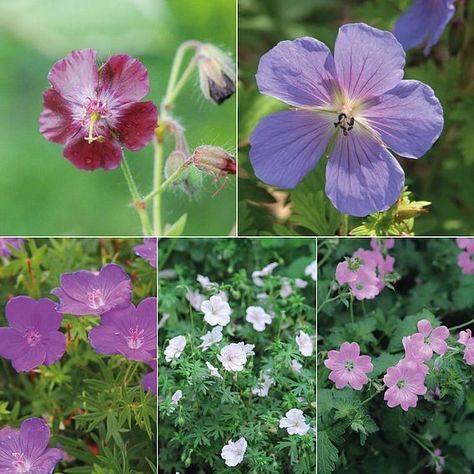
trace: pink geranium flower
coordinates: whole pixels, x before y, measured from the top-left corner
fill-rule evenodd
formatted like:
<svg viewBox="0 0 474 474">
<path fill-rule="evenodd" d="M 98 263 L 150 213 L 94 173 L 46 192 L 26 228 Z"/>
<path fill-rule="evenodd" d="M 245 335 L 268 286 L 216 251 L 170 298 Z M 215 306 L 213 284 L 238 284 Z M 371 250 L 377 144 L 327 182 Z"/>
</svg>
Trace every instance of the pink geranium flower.
<svg viewBox="0 0 474 474">
<path fill-rule="evenodd" d="M 464 249 L 471 253 L 474 253 L 474 238 L 456 238 L 456 242 L 458 246 L 460 249 Z"/>
<path fill-rule="evenodd" d="M 459 334 L 458 342 L 465 346 L 464 357 L 465 362 L 469 365 L 474 365 L 474 338 L 472 337 L 472 333 L 470 329 L 465 330 L 467 331 L 461 331 Z"/>
<path fill-rule="evenodd" d="M 468 275 L 474 274 L 474 252 L 469 252 L 471 251 L 467 250 L 458 255 L 457 261 L 458 265 L 461 269 L 463 274 Z"/>
<path fill-rule="evenodd" d="M 449 329 L 445 326 L 440 326 L 433 329 L 430 321 L 423 319 L 416 324 L 419 332 L 424 338 L 421 350 L 426 358 L 425 360 L 431 359 L 433 355 L 433 352 L 442 355 L 447 351 L 448 347 L 445 341 L 449 336 Z"/>
<path fill-rule="evenodd" d="M 357 280 L 349 283 L 352 295 L 358 300 L 368 299 L 372 299 L 379 294 L 380 291 L 378 285 L 379 285 L 379 281 L 374 271 L 368 268 L 363 267 L 359 270 L 357 274 Z"/>
<path fill-rule="evenodd" d="M 332 371 L 328 378 L 336 384 L 336 388 L 341 389 L 348 385 L 357 390 L 361 390 L 363 386 L 368 382 L 368 378 L 366 374 L 371 372 L 373 368 L 370 357 L 365 355 L 360 356 L 360 346 L 356 343 L 345 342 L 340 346 L 340 351 L 332 350 L 328 352 L 328 358 L 324 361 L 324 365 Z"/>
<path fill-rule="evenodd" d="M 388 388 L 385 393 L 384 398 L 390 408 L 400 405 L 403 410 L 407 412 L 410 407 L 416 407 L 418 399 L 418 395 L 424 395 L 427 391 L 427 387 L 424 385 L 425 375 L 419 368 L 417 363 L 409 360 L 403 359 L 395 366 L 388 369 L 386 374 L 383 379 L 385 384 Z"/>
<path fill-rule="evenodd" d="M 85 170 L 94 170 L 100 168 L 110 170 L 118 167 L 122 160 L 122 147 L 135 151 L 140 150 L 152 139 L 157 125 L 157 109 L 152 102 L 139 102 L 149 91 L 149 82 L 147 70 L 139 60 L 126 55 L 112 55 L 102 67 L 97 68 L 97 52 L 91 49 L 85 49 L 78 51 L 74 51 L 54 64 L 47 77 L 52 87 L 43 93 L 43 101 L 44 109 L 40 117 L 40 131 L 46 139 L 52 142 L 65 145 L 63 155 L 77 168 Z"/>
</svg>

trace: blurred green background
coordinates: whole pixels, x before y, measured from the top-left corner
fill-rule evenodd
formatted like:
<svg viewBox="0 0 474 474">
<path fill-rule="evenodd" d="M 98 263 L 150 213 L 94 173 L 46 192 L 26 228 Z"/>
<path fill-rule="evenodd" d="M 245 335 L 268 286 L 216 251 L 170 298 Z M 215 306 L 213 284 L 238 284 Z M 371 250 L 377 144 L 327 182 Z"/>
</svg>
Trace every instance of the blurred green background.
<svg viewBox="0 0 474 474">
<path fill-rule="evenodd" d="M 104 61 L 112 54 L 125 53 L 139 58 L 149 70 L 151 90 L 146 100 L 153 100 L 157 105 L 163 96 L 175 50 L 185 40 L 194 39 L 213 43 L 235 56 L 235 0 L 212 0 L 204 2 L 191 0 L 0 0 L 0 235 L 127 235 L 142 234 L 139 221 L 134 210 L 129 207 L 130 197 L 121 170 L 85 172 L 77 169 L 62 156 L 63 147 L 46 141 L 38 130 L 38 120 L 42 107 L 42 91 L 48 88 L 47 74 L 53 63 L 73 50 L 90 47 L 97 50 L 100 60 Z M 216 197 L 210 197 L 216 188 L 209 177 L 199 196 L 190 199 L 174 191 L 165 194 L 164 222 L 173 222 L 187 211 L 188 221 L 184 233 L 188 235 L 227 235 L 235 223 L 235 182 L 231 178 L 228 186 Z M 178 99 L 174 113 L 187 130 L 190 147 L 206 144 L 223 146 L 234 153 L 235 144 L 235 97 L 218 107 L 204 100 L 199 90 L 197 74 Z M 150 144 L 138 153 L 125 152 L 134 175 L 143 194 L 151 191 L 153 146 Z"/>
<path fill-rule="evenodd" d="M 280 41 L 309 35 L 325 43 L 332 51 L 339 27 L 345 23 L 364 22 L 377 28 L 391 31 L 398 16 L 412 4 L 413 0 L 239 0 L 239 162 L 241 168 L 239 186 L 239 232 L 244 235 L 272 234 L 287 235 L 331 235 L 340 231 L 340 215 L 324 195 L 324 165 L 323 160 L 293 192 L 277 195 L 268 193 L 269 188 L 256 179 L 248 158 L 249 136 L 261 118 L 288 106 L 257 92 L 255 75 L 260 57 Z M 429 211 L 416 218 L 414 231 L 418 235 L 474 235 L 474 129 L 472 123 L 472 111 L 474 107 L 474 1 L 457 0 L 456 13 L 429 58 L 425 58 L 419 49 L 408 51 L 404 78 L 421 80 L 431 86 L 444 107 L 445 125 L 443 133 L 433 148 L 418 160 L 400 159 L 413 201 L 432 201 Z M 349 230 L 360 225 L 362 220 L 350 218 Z"/>
</svg>

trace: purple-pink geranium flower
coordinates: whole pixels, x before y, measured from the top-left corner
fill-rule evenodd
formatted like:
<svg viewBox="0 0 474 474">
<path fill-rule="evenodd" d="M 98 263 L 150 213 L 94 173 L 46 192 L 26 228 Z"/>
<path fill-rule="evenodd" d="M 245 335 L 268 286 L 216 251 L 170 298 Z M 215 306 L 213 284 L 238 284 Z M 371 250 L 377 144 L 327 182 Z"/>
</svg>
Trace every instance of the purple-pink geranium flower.
<svg viewBox="0 0 474 474">
<path fill-rule="evenodd" d="M 266 117 L 258 124 L 251 137 L 250 159 L 256 175 L 265 183 L 284 188 L 293 188 L 315 167 L 330 143 L 334 139 L 326 169 L 326 194 L 339 211 L 356 216 L 363 216 L 388 209 L 399 197 L 404 185 L 404 172 L 388 149 L 404 157 L 418 158 L 424 155 L 438 138 L 443 128 L 443 110 L 432 89 L 419 81 L 403 80 L 405 60 L 405 54 L 400 44 L 392 34 L 363 24 L 349 24 L 341 27 L 336 42 L 334 56 L 324 43 L 309 37 L 281 42 L 261 58 L 257 74 L 257 82 L 260 92 L 283 101 L 297 109 L 278 112 Z"/>
<path fill-rule="evenodd" d="M 75 272 L 62 274 L 60 278 L 61 287 L 53 289 L 51 293 L 55 295 L 61 300 L 58 308 L 60 312 L 75 315 L 100 315 L 114 308 L 122 308 L 127 306 L 131 303 L 132 287 L 130 278 L 127 274 L 119 265 L 113 264 L 107 264 L 98 272 L 82 270 Z"/>
<path fill-rule="evenodd" d="M 49 474 L 53 472 L 56 465 L 63 459 L 64 455 L 62 450 L 55 448 L 48 448 L 50 433 L 50 429 L 47 423 L 43 420 L 39 418 L 30 418 L 23 421 L 19 430 L 6 427 L 0 430 L 0 472 L 10 474 L 28 473 L 33 474 Z"/>
<path fill-rule="evenodd" d="M 133 151 L 141 150 L 152 138 L 157 124 L 157 109 L 152 102 L 139 102 L 149 91 L 148 71 L 140 61 L 127 55 L 112 55 L 102 67 L 97 68 L 97 52 L 91 49 L 84 49 L 79 51 L 74 51 L 54 64 L 49 73 L 48 79 L 52 87 L 43 93 L 44 109 L 40 117 L 40 131 L 46 139 L 54 143 L 65 144 L 63 155 L 79 169 L 90 170 L 101 168 L 110 170 L 118 167 L 122 160 L 122 146 Z"/>
<path fill-rule="evenodd" d="M 0 356 L 11 360 L 14 368 L 17 372 L 24 372 L 29 371 L 41 365 L 50 365 L 58 361 L 64 355 L 66 348 L 66 340 L 64 334 L 58 330 L 64 317 L 56 309 L 55 303 L 51 300 L 45 298 L 36 300 L 27 296 L 19 296 L 11 299 L 6 306 L 6 318 L 10 326 L 0 328 Z"/>
<path fill-rule="evenodd" d="M 424 54 L 429 55 L 431 49 L 439 40 L 445 28 L 455 13 L 455 0 L 415 0 L 410 8 L 400 16 L 395 25 L 394 32 L 395 36 L 405 49 L 409 49 L 424 45 Z"/>
<path fill-rule="evenodd" d="M 371 372 L 373 368 L 370 357 L 366 355 L 360 355 L 360 348 L 358 344 L 354 342 L 344 342 L 341 346 L 339 351 L 333 350 L 329 351 L 328 358 L 324 361 L 324 365 L 331 370 L 328 378 L 336 384 L 336 388 L 341 389 L 348 385 L 357 390 L 361 390 L 363 386 L 368 382 L 368 378 L 366 374 Z"/>
<path fill-rule="evenodd" d="M 11 254 L 11 247 L 18 249 L 16 250 L 20 250 L 24 242 L 24 239 L 18 238 L 0 238 L 0 256 L 5 257 L 9 257 Z"/>
<path fill-rule="evenodd" d="M 428 388 L 424 385 L 425 375 L 419 368 L 415 362 L 409 360 L 403 359 L 396 366 L 388 368 L 387 372 L 383 379 L 386 386 L 388 387 L 384 395 L 384 399 L 390 408 L 400 405 L 403 410 L 407 412 L 410 407 L 416 407 L 419 395 L 424 395 Z"/>
<path fill-rule="evenodd" d="M 145 391 L 151 391 L 155 396 L 157 393 L 157 360 L 152 360 L 148 362 L 148 364 L 152 370 L 152 371 L 145 375 L 142 379 L 142 386 Z"/>
<path fill-rule="evenodd" d="M 445 340 L 449 337 L 449 330 L 445 325 L 433 328 L 429 320 L 424 319 L 417 322 L 417 327 L 419 332 L 423 337 L 423 345 L 420 350 L 425 358 L 425 360 L 430 360 L 435 352 L 440 355 L 445 354 L 448 348 L 447 344 Z"/>
<path fill-rule="evenodd" d="M 464 249 L 464 251 L 459 254 L 457 260 L 458 265 L 462 270 L 463 274 L 469 275 L 474 274 L 474 239 L 470 238 L 457 238 L 456 241 L 457 244 L 460 249 Z"/>
<path fill-rule="evenodd" d="M 157 309 L 156 298 L 152 297 L 144 300 L 136 307 L 132 304 L 124 308 L 115 308 L 102 315 L 100 325 L 92 329 L 89 333 L 89 341 L 96 352 L 109 355 L 121 354 L 130 360 L 147 362 L 153 359 L 156 353 L 157 333 Z"/>
<path fill-rule="evenodd" d="M 157 268 L 157 238 L 145 238 L 143 243 L 134 247 L 133 249 L 136 254 L 137 255 L 148 262 L 153 268 Z"/>
<path fill-rule="evenodd" d="M 459 343 L 465 346 L 464 359 L 468 365 L 474 365 L 474 338 L 472 337 L 472 333 L 470 329 L 460 332 L 458 340 Z"/>
</svg>

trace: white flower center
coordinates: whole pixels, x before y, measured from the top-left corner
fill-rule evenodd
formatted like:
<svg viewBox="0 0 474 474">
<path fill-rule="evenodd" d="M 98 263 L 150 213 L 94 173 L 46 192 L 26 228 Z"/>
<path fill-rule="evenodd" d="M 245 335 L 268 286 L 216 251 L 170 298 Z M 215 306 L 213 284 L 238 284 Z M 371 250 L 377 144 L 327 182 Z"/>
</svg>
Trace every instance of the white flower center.
<svg viewBox="0 0 474 474">
<path fill-rule="evenodd" d="M 26 330 L 24 336 L 26 338 L 27 344 L 33 347 L 39 344 L 41 340 L 41 336 L 40 331 L 36 328 L 29 328 L 31 329 Z"/>
<path fill-rule="evenodd" d="M 104 305 L 105 301 L 104 300 L 102 291 L 99 289 L 93 289 L 87 293 L 87 297 L 89 304 L 90 308 L 97 309 Z"/>
<path fill-rule="evenodd" d="M 129 336 L 125 338 L 130 349 L 138 349 L 142 347 L 144 343 L 144 329 L 139 329 L 137 325 L 135 328 L 130 328 L 129 331 Z"/>
<path fill-rule="evenodd" d="M 12 461 L 12 466 L 15 470 L 14 469 L 15 474 L 18 473 L 26 473 L 30 472 L 31 467 L 31 463 L 26 459 L 24 453 L 18 452 L 12 452 L 12 456 L 14 459 L 13 463 Z"/>
</svg>

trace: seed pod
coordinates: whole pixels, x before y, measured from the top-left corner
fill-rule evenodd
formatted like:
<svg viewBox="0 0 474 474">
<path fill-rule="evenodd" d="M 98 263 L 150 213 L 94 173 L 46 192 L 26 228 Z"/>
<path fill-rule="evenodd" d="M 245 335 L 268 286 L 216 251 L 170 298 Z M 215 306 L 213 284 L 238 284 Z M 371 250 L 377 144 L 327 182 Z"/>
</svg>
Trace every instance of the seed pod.
<svg viewBox="0 0 474 474">
<path fill-rule="evenodd" d="M 226 176 L 229 174 L 236 174 L 236 165 L 234 157 L 222 148 L 208 145 L 204 145 L 202 146 L 198 146 L 194 151 L 191 158 L 195 166 L 202 171 L 213 175 L 217 177 Z"/>
</svg>

